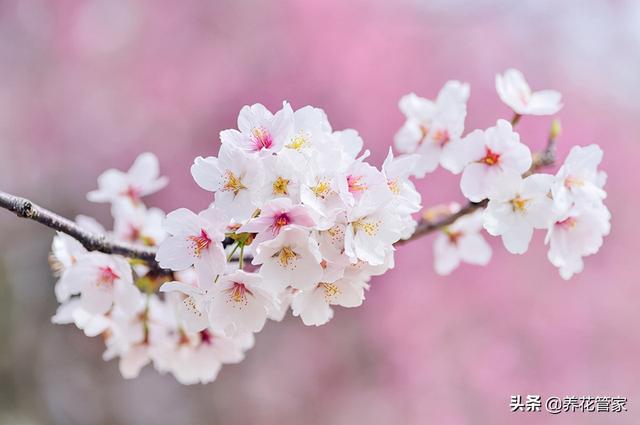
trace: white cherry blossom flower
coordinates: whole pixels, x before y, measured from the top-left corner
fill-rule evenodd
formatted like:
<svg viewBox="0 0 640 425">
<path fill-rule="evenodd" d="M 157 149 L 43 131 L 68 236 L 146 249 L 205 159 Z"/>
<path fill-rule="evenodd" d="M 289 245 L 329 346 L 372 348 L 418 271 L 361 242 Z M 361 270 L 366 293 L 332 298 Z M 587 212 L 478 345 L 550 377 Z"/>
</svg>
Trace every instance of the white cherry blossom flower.
<svg viewBox="0 0 640 425">
<path fill-rule="evenodd" d="M 421 178 L 427 173 L 435 170 L 440 162 L 445 168 L 449 168 L 449 157 L 452 153 L 448 150 L 450 143 L 460 138 L 464 130 L 464 122 L 466 115 L 466 105 L 469 95 L 469 84 L 449 80 L 440 91 L 435 102 L 419 97 L 413 93 L 405 96 L 399 101 L 399 106 L 406 118 L 405 123 L 395 136 L 395 147 L 402 153 L 415 153 L 421 156 L 413 171 L 414 175 Z"/>
<path fill-rule="evenodd" d="M 193 265 L 197 271 L 204 271 L 212 275 L 223 273 L 226 263 L 226 258 L 222 244 L 225 237 L 225 232 L 228 221 L 223 213 L 218 208 L 210 208 L 201 212 L 197 215 L 186 208 L 181 208 L 168 214 L 163 226 L 169 235 L 161 244 L 156 255 L 156 259 L 161 267 L 176 270 L 184 270 Z"/>
<path fill-rule="evenodd" d="M 138 309 L 142 301 L 142 295 L 133 283 L 131 268 L 125 259 L 119 257 L 96 252 L 91 252 L 81 256 L 62 278 L 66 286 L 71 294 L 80 294 L 81 307 L 89 314 L 106 314 L 116 303 L 124 312 L 133 313 Z"/>
<path fill-rule="evenodd" d="M 191 173 L 195 181 L 201 188 L 215 193 L 215 205 L 239 221 L 243 221 L 250 217 L 255 209 L 254 201 L 262 185 L 263 173 L 261 161 L 257 158 L 247 154 L 230 144 L 223 144 L 220 149 L 218 157 L 197 157 L 191 168 Z"/>
<path fill-rule="evenodd" d="M 552 90 L 545 90 L 532 92 L 522 73 L 515 69 L 509 69 L 503 74 L 498 74 L 495 79 L 496 89 L 501 100 L 510 107 L 519 115 L 552 115 L 558 112 L 562 108 L 561 95 L 559 92 Z"/>
<path fill-rule="evenodd" d="M 500 181 L 511 176 L 521 175 L 531 167 L 532 161 L 531 153 L 528 147 L 520 142 L 519 135 L 513 131 L 510 123 L 504 120 L 498 120 L 497 125 L 486 130 L 475 130 L 457 144 L 458 166 L 461 170 L 465 164 L 460 183 L 460 186 L 464 196 L 474 202 L 478 202 L 490 196 L 493 190 L 499 185 Z"/>
<path fill-rule="evenodd" d="M 255 104 L 251 106 L 244 106 L 241 110 L 239 115 L 237 124 L 239 130 L 225 130 L 220 133 L 220 139 L 223 144 L 230 144 L 243 150 L 249 153 L 258 153 L 262 155 L 267 155 L 278 152 L 290 141 L 293 131 L 293 127 L 294 123 L 293 119 L 294 115 L 293 111 L 288 103 L 284 102 L 282 109 L 275 114 L 273 114 L 265 107 L 261 104 Z"/>
<path fill-rule="evenodd" d="M 385 175 L 376 168 L 365 162 L 361 161 L 356 161 L 347 169 L 340 181 L 340 194 L 344 202 L 348 207 L 352 207 L 365 193 L 369 193 L 371 197 L 376 197 L 384 200 L 390 198 L 391 194 Z"/>
<path fill-rule="evenodd" d="M 409 176 L 413 174 L 413 170 L 420 159 L 419 155 L 402 155 L 394 157 L 392 149 L 389 148 L 388 154 L 382 166 L 382 171 L 386 178 L 387 185 L 392 194 L 393 201 L 397 208 L 402 211 L 411 214 L 419 211 L 421 207 L 421 195 L 417 191 L 413 183 L 409 180 Z"/>
<path fill-rule="evenodd" d="M 268 312 L 277 310 L 279 301 L 276 292 L 265 283 L 259 274 L 245 272 L 239 270 L 233 273 L 225 275 L 218 280 L 213 287 L 214 289 L 213 300 L 210 308 L 209 317 L 210 324 L 213 328 L 221 331 L 230 337 L 247 332 L 259 332 L 264 326 Z"/>
<path fill-rule="evenodd" d="M 82 302 L 80 297 L 74 297 L 63 302 L 58 308 L 55 314 L 50 321 L 55 324 L 75 324 L 77 328 L 83 331 L 86 336 L 93 337 L 100 335 L 109 329 L 111 322 L 109 318 L 103 314 L 95 314 L 87 312 L 82 306 Z"/>
<path fill-rule="evenodd" d="M 484 227 L 492 236 L 501 236 L 505 247 L 511 254 L 522 254 L 526 252 L 533 234 L 533 229 L 543 229 L 549 226 L 553 210 L 553 201 L 550 196 L 550 191 L 554 176 L 547 174 L 534 174 L 523 179 L 519 175 L 503 179 L 495 193 L 491 196 L 484 214 Z"/>
<path fill-rule="evenodd" d="M 345 212 L 336 217 L 334 224 L 327 229 L 317 230 L 317 238 L 321 254 L 324 259 L 334 262 L 342 263 L 341 259 L 348 258 L 348 257 L 344 255 L 345 249 L 345 234 L 347 226 L 347 217 Z M 348 260 L 345 264 L 349 264 Z"/>
<path fill-rule="evenodd" d="M 352 128 L 333 132 L 330 137 L 329 142 L 320 147 L 319 151 L 326 153 L 325 158 L 330 161 L 334 170 L 338 173 L 348 168 L 358 156 L 362 149 L 364 143 L 358 132 Z M 363 155 L 365 157 L 369 155 L 367 150 Z"/>
<path fill-rule="evenodd" d="M 323 228 L 330 227 L 338 214 L 346 210 L 346 206 L 342 198 L 341 193 L 343 187 L 339 181 L 342 176 L 336 170 L 330 156 L 326 155 L 317 155 L 310 160 L 304 174 L 300 189 L 300 198 L 302 203 L 309 208 L 318 227 Z"/>
<path fill-rule="evenodd" d="M 161 210 L 157 208 L 147 208 L 142 204 L 137 205 L 130 203 L 118 203 L 113 205 L 112 212 L 114 219 L 114 233 L 117 238 L 129 242 L 142 244 L 148 246 L 157 246 L 164 240 L 166 233 L 163 227 L 163 223 L 165 219 L 165 213 Z"/>
<path fill-rule="evenodd" d="M 238 232 L 242 232 L 257 233 L 254 243 L 256 246 L 263 242 L 274 238 L 279 234 L 281 230 L 290 226 L 297 226 L 307 228 L 313 227 L 315 223 L 305 206 L 301 205 L 294 205 L 290 199 L 286 198 L 278 198 L 264 204 L 261 209 L 260 215 L 238 229 Z"/>
<path fill-rule="evenodd" d="M 483 220 L 483 211 L 477 211 L 474 213 L 460 218 L 450 225 L 445 227 L 437 237 L 434 243 L 434 265 L 436 273 L 440 275 L 448 275 L 459 266 L 462 261 L 469 264 L 485 266 L 484 265 L 488 264 L 492 255 L 492 251 L 490 246 L 481 235 Z M 455 213 L 460 209 L 460 205 L 453 203 L 450 207 L 450 212 Z"/>
<path fill-rule="evenodd" d="M 52 246 L 52 252 L 50 258 L 50 264 L 55 274 L 61 277 L 76 263 L 79 258 L 88 252 L 79 241 L 61 232 L 57 232 L 53 239 Z M 69 288 L 66 287 L 64 279 L 60 278 L 56 283 L 55 288 L 56 299 L 61 303 L 67 301 L 71 295 Z"/>
<path fill-rule="evenodd" d="M 307 289 L 317 284 L 322 276 L 323 272 L 320 253 L 317 242 L 310 236 L 310 231 L 297 228 L 290 227 L 285 229 L 275 238 L 260 244 L 257 249 L 255 257 L 251 263 L 257 265 L 261 264 L 260 273 L 266 283 L 281 291 L 288 286 L 298 289 Z"/>
<path fill-rule="evenodd" d="M 50 265 L 55 275 L 61 277 L 78 261 L 76 260 L 88 252 L 80 242 L 67 234 L 61 232 L 57 232 L 53 239 L 50 258 Z M 76 224 L 85 230 L 98 234 L 107 234 L 106 230 L 93 218 L 81 215 L 78 215 L 75 220 Z M 66 287 L 64 279 L 60 278 L 56 283 L 54 289 L 58 302 L 62 303 L 68 300 L 71 295 L 69 288 Z"/>
<path fill-rule="evenodd" d="M 303 171 L 306 160 L 290 150 L 284 150 L 279 155 L 267 157 L 263 159 L 264 173 L 264 179 L 261 190 L 259 192 L 259 200 L 260 204 L 276 198 L 285 197 L 291 199 L 295 204 L 300 201 L 299 197 L 300 183 L 303 177 Z"/>
<path fill-rule="evenodd" d="M 295 111 L 293 116 L 294 120 L 294 129 L 288 142 L 285 147 L 302 153 L 309 154 L 313 152 L 326 142 L 326 139 L 331 135 L 332 129 L 325 113 L 322 109 L 306 106 Z"/>
<path fill-rule="evenodd" d="M 602 204 L 597 205 L 589 204 L 576 204 L 569 211 L 558 217 L 547 233 L 545 243 L 549 244 L 548 259 L 554 266 L 558 267 L 561 277 L 566 280 L 583 270 L 584 265 L 582 257 L 594 254 L 598 252 L 603 242 L 603 237 L 609 234 L 610 228 L 610 214 L 607 208 Z"/>
<path fill-rule="evenodd" d="M 386 208 L 385 200 L 375 199 L 365 194 L 348 214 L 348 222 L 345 232 L 345 253 L 354 260 L 359 259 L 373 265 L 378 265 L 383 263 L 386 257 L 386 249 L 399 240 L 402 234 L 403 224 L 399 217 L 391 208 Z"/>
<path fill-rule="evenodd" d="M 179 382 L 185 385 L 202 384 L 213 382 L 216 378 L 222 365 L 228 363 L 238 363 L 244 359 L 244 352 L 253 345 L 253 337 L 249 335 L 244 335 L 237 338 L 229 338 L 211 329 L 204 329 L 197 333 L 188 332 L 179 332 L 178 340 L 173 347 L 159 354 L 154 355 L 155 365 L 162 372 L 171 372 Z"/>
<path fill-rule="evenodd" d="M 602 160 L 603 152 L 597 145 L 593 144 L 586 147 L 574 146 L 571 150 L 564 163 L 556 175 L 556 180 L 552 187 L 552 192 L 554 201 L 559 208 L 565 210 L 571 207 L 572 203 L 599 203 L 606 198 L 606 193 L 602 188 L 606 180 L 606 175 L 603 171 L 598 171 L 598 166 Z"/>
<path fill-rule="evenodd" d="M 300 316 L 306 326 L 319 326 L 327 323 L 333 316 L 333 312 L 332 305 L 338 305 L 344 307 L 357 307 L 361 305 L 364 299 L 364 291 L 368 286 L 365 281 L 358 279 L 358 275 L 354 276 L 346 276 L 333 282 L 322 282 L 318 283 L 312 288 L 296 292 L 292 301 L 292 312 L 294 316 Z"/>
<path fill-rule="evenodd" d="M 213 288 L 213 280 L 203 279 L 196 284 L 178 281 L 166 282 L 161 286 L 160 291 L 168 293 L 175 292 L 183 294 L 184 296 L 181 302 L 175 305 L 177 320 L 184 326 L 186 331 L 191 332 L 198 332 L 208 327 L 209 323 L 208 318 L 209 307 L 212 300 Z"/>
<path fill-rule="evenodd" d="M 293 294 L 296 290 L 290 287 L 278 293 L 278 303 L 275 308 L 269 311 L 267 317 L 269 319 L 277 322 L 281 322 L 283 320 L 291 305 Z"/>
<path fill-rule="evenodd" d="M 107 348 L 103 355 L 103 360 L 108 361 L 119 356 L 119 369 L 122 375 L 126 379 L 132 379 L 138 376 L 141 369 L 151 360 L 148 354 L 147 347 L 144 343 L 145 337 L 145 326 L 143 309 L 141 305 L 140 314 L 136 315 L 126 314 L 119 310 L 114 310 L 110 316 L 110 324 L 109 331 L 105 335 L 105 343 Z"/>
<path fill-rule="evenodd" d="M 107 170 L 99 176 L 98 181 L 99 188 L 88 193 L 87 200 L 94 202 L 109 202 L 114 203 L 121 200 L 128 200 L 134 203 L 139 203 L 141 198 L 158 191 L 166 186 L 168 182 L 168 178 L 159 176 L 159 166 L 157 157 L 151 153 L 143 153 L 137 158 L 127 173 L 114 169 Z"/>
</svg>

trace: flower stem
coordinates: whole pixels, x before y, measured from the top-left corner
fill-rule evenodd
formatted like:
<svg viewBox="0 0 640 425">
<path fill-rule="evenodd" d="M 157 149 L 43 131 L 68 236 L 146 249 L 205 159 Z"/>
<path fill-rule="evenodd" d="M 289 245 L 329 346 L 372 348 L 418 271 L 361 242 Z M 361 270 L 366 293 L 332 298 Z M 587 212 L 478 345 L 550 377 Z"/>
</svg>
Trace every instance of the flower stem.
<svg viewBox="0 0 640 425">
<path fill-rule="evenodd" d="M 239 262 L 239 269 L 242 270 L 244 265 L 244 249 L 245 245 L 244 243 L 240 243 L 240 247 Z"/>
</svg>

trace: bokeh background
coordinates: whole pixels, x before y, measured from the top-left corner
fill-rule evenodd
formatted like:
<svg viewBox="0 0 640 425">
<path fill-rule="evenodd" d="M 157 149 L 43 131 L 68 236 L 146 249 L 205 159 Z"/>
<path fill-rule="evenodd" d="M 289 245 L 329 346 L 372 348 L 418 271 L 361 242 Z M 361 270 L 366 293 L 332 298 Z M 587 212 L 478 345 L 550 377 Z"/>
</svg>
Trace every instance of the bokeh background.
<svg viewBox="0 0 640 425">
<path fill-rule="evenodd" d="M 399 248 L 396 269 L 374 280 L 363 308 L 341 309 L 326 327 L 308 328 L 295 318 L 268 324 L 244 363 L 225 367 L 213 385 L 185 387 L 147 367 L 136 381 L 123 381 L 114 362 L 101 361 L 102 341 L 87 338 L 74 328 L 49 324 L 56 307 L 47 257 L 53 232 L 0 211 L 0 424 L 262 424 L 441 424 L 638 424 L 640 419 L 640 304 L 638 160 L 640 156 L 640 2 L 585 0 L 421 0 L 275 0 L 4 0 L 0 2 L 0 189 L 26 196 L 65 215 L 90 214 L 110 226 L 108 210 L 83 198 L 101 171 L 110 167 L 127 169 L 137 154 L 150 149 L 158 155 L 171 186 L 148 201 L 168 211 L 181 206 L 203 208 L 210 198 L 193 183 L 188 170 L 194 156 L 215 153 L 220 129 L 233 127 L 240 107 L 257 101 L 276 109 L 285 98 L 298 108 L 309 103 L 326 109 L 334 128 L 356 127 L 372 152 L 372 161 L 379 165 L 402 119 L 396 101 L 410 90 L 431 98 L 448 78 L 472 83 L 467 128 L 486 127 L 511 114 L 494 93 L 494 75 L 512 66 L 523 70 L 533 87 L 559 89 L 563 94 L 561 157 L 574 144 L 599 143 L 606 152 L 603 166 L 609 174 L 607 203 L 613 214 L 613 229 L 599 255 L 587 259 L 584 273 L 565 283 L 547 261 L 542 232 L 538 233 L 527 256 L 511 256 L 494 240 L 494 258 L 487 268 L 464 266 L 445 279 L 432 270 L 432 236 Z M 508 405 L 512 394 L 627 396 L 628 414 L 511 414 Z M 419 183 L 426 205 L 461 199 L 457 178 L 438 171 Z M 543 147 L 549 118 L 524 118 L 519 126 L 523 138 L 534 150 Z"/>
</svg>

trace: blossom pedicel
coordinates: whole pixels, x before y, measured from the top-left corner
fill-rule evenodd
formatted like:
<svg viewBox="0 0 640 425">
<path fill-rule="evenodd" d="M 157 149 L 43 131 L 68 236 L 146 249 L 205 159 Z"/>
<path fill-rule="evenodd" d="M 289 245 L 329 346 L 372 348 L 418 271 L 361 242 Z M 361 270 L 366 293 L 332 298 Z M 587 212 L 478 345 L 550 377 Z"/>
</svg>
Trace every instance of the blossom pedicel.
<svg viewBox="0 0 640 425">
<path fill-rule="evenodd" d="M 498 120 L 495 126 L 463 135 L 469 85 L 450 80 L 433 102 L 411 93 L 400 100 L 400 108 L 407 120 L 394 139 L 400 155 L 390 150 L 381 170 L 368 163 L 362 140 L 355 130 L 333 131 L 323 110 L 307 106 L 294 111 L 287 102 L 275 114 L 260 104 L 243 107 L 238 118 L 238 129 L 221 131 L 219 155 L 196 158 L 190 172 L 202 189 L 213 193 L 213 204 L 199 213 L 182 208 L 165 215 L 159 210 L 145 207 L 141 198 L 167 185 L 153 153 L 142 154 L 127 173 L 110 169 L 99 177 L 99 189 L 88 194 L 90 201 L 111 203 L 115 222 L 113 239 L 156 247 L 158 267 L 119 256 L 87 251 L 74 239 L 60 232 L 54 239 L 52 250 L 60 277 L 55 289 L 60 306 L 52 321 L 56 323 L 73 323 L 89 336 L 104 335 L 107 347 L 104 359 L 119 358 L 122 376 L 132 379 L 149 362 L 161 373 L 170 372 L 183 384 L 213 382 L 222 364 L 240 362 L 253 343 L 253 334 L 261 330 L 268 319 L 281 321 L 288 309 L 306 325 L 324 325 L 334 316 L 333 306 L 354 307 L 362 304 L 372 276 L 381 274 L 394 266 L 394 243 L 411 237 L 418 224 L 412 215 L 421 210 L 421 198 L 410 179 L 434 171 L 439 165 L 456 174 L 461 173 L 460 188 L 476 211 L 442 226 L 434 247 L 436 273 L 449 274 L 462 262 L 485 266 L 491 258 L 491 248 L 480 233 L 484 227 L 490 235 L 501 236 L 508 252 L 524 254 L 535 229 L 546 230 L 550 261 L 565 279 L 583 269 L 583 257 L 596 253 L 609 229 L 610 214 L 603 203 L 605 175 L 597 169 L 603 154 L 597 146 L 575 147 L 556 175 L 532 173 L 533 156 L 508 121 Z M 495 80 L 500 97 L 518 116 L 553 114 L 561 108 L 560 95 L 553 91 L 532 92 L 519 71 L 510 70 Z M 102 231 L 97 223 L 81 217 L 76 222 L 85 229 Z M 449 215 L 462 211 L 456 203 L 439 209 Z"/>
</svg>

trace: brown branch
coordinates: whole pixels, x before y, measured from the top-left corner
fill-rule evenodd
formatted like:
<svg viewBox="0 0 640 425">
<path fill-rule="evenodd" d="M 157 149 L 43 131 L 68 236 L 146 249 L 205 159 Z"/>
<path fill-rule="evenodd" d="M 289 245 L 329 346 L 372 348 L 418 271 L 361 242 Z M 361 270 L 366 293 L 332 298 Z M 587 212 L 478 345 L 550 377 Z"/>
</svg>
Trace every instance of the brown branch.
<svg viewBox="0 0 640 425">
<path fill-rule="evenodd" d="M 0 191 L 0 207 L 14 212 L 17 216 L 35 221 L 55 230 L 65 233 L 77 240 L 89 251 L 95 251 L 143 260 L 154 270 L 162 275 L 171 271 L 161 269 L 155 259 L 156 249 L 152 247 L 147 247 L 113 240 L 106 235 L 92 233 L 82 228 L 70 220 L 40 206 L 27 199 Z M 421 219 L 412 235 L 407 239 L 398 241 L 395 245 L 400 245 L 450 225 L 460 218 L 486 207 L 488 199 L 476 203 L 470 202 L 458 211 L 444 216 L 436 220 Z M 523 176 L 527 176 L 546 166 L 554 165 L 555 159 L 555 148 L 556 138 L 559 133 L 559 125 L 554 122 L 545 151 L 534 155 L 532 167 Z M 222 245 L 228 245 L 234 241 L 226 238 Z"/>
<path fill-rule="evenodd" d="M 47 227 L 64 233 L 79 241 L 88 251 L 97 251 L 109 254 L 117 254 L 127 257 L 140 259 L 148 263 L 153 266 L 155 262 L 156 249 L 123 242 L 117 242 L 105 235 L 92 233 L 82 228 L 70 220 L 40 206 L 27 199 L 9 194 L 5 192 L 0 191 L 0 207 L 13 212 L 19 217 L 30 219 L 42 224 Z"/>
<path fill-rule="evenodd" d="M 436 220 L 431 220 L 424 218 L 419 221 L 414 232 L 409 238 L 398 241 L 395 245 L 399 246 L 440 229 L 447 227 L 463 216 L 470 214 L 478 210 L 486 207 L 488 203 L 488 198 L 478 202 L 469 202 L 457 212 L 446 215 Z M 554 121 L 545 150 L 533 155 L 533 161 L 529 170 L 523 174 L 523 177 L 529 176 L 542 168 L 553 165 L 556 160 L 556 139 L 560 132 L 559 123 Z"/>
</svg>

